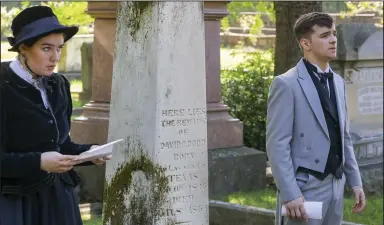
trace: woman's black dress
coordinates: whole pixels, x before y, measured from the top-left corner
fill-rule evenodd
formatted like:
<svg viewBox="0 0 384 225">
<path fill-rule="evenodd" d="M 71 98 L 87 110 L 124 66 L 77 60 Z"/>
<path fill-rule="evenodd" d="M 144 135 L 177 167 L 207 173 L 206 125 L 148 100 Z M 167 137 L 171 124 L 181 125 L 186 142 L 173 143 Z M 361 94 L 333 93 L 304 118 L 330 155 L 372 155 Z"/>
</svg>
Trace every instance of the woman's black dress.
<svg viewBox="0 0 384 225">
<path fill-rule="evenodd" d="M 48 110 L 44 105 L 40 91 L 18 75 L 11 69 L 8 62 L 2 62 L 1 66 L 0 79 L 0 128 L 0 135 L 1 139 L 0 146 L 0 225 L 81 225 L 82 223 L 77 200 L 73 189 L 79 182 L 79 178 L 74 170 L 59 174 L 47 172 L 40 170 L 40 156 L 43 152 L 56 151 L 68 155 L 76 155 L 89 149 L 91 145 L 79 145 L 72 142 L 69 135 L 70 127 L 70 119 L 72 112 L 72 103 L 69 83 L 63 75 L 54 74 L 41 80 L 49 103 Z"/>
</svg>

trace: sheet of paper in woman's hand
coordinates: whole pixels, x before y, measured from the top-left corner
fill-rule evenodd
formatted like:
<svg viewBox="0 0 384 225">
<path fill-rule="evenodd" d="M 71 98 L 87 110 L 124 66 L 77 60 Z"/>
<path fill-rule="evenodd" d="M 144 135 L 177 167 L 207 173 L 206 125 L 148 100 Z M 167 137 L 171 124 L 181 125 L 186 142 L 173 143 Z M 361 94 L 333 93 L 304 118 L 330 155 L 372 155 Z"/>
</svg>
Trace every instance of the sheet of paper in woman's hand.
<svg viewBox="0 0 384 225">
<path fill-rule="evenodd" d="M 322 219 L 322 202 L 306 201 L 304 203 L 304 207 L 306 212 L 308 216 L 308 218 L 313 219 Z M 282 212 L 281 210 L 282 215 L 286 216 L 286 209 L 284 205 L 282 207 Z"/>
<path fill-rule="evenodd" d="M 91 149 L 82 153 L 76 157 L 73 161 L 80 162 L 91 161 L 95 159 L 111 155 L 113 150 L 114 144 L 115 144 L 125 140 L 124 139 L 121 139 L 114 141 Z"/>
</svg>

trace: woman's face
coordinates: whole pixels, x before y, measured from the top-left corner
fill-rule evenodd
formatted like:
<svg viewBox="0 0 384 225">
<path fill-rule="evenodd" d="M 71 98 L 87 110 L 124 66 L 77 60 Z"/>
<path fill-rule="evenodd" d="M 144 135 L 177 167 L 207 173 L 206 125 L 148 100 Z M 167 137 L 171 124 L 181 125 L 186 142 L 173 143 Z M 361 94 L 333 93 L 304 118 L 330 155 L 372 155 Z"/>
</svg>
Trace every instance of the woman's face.
<svg viewBox="0 0 384 225">
<path fill-rule="evenodd" d="M 45 76 L 50 76 L 53 72 L 56 66 L 59 61 L 61 54 L 61 50 L 64 44 L 64 37 L 62 33 L 54 33 L 47 36 L 41 38 L 30 47 L 25 46 L 24 44 L 20 46 L 20 54 L 27 59 L 27 63 L 29 67 L 32 71 L 38 75 Z"/>
</svg>

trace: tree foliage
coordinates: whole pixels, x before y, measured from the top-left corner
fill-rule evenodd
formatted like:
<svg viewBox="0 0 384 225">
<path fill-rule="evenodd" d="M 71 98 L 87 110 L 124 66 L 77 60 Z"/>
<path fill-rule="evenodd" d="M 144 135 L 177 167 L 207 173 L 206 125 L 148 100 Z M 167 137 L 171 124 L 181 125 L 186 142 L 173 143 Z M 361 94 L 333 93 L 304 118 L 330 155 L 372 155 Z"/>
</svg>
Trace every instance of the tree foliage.
<svg viewBox="0 0 384 225">
<path fill-rule="evenodd" d="M 381 18 L 379 25 L 383 26 L 383 1 L 377 1 L 361 2 L 349 1 L 347 2 L 346 3 L 347 7 L 347 11 L 342 12 L 344 15 L 349 16 L 355 15 L 359 13 L 372 12 L 377 13 L 375 14 Z"/>
<path fill-rule="evenodd" d="M 260 50 L 253 52 L 246 53 L 244 60 L 233 69 L 223 70 L 221 76 L 223 100 L 230 108 L 230 113 L 233 117 L 242 120 L 244 127 L 244 144 L 249 147 L 259 149 L 257 150 L 265 151 L 266 116 L 268 92 L 273 76 L 274 65 L 273 50 L 272 50 L 262 51 Z"/>
<path fill-rule="evenodd" d="M 87 2 L 74 1 L 72 2 L 33 2 L 33 5 L 45 5 L 51 7 L 53 11 L 56 15 L 61 23 L 65 25 L 74 25 L 80 27 L 79 33 L 84 33 L 88 32 L 88 27 L 93 23 L 94 19 L 86 13 L 87 6 Z M 10 36 L 12 34 L 11 29 L 11 24 L 13 19 L 19 12 L 28 7 L 32 5 L 30 1 L 24 1 L 19 4 L 19 6 L 13 7 L 1 6 L 1 33 L 2 37 L 6 36 Z"/>
<path fill-rule="evenodd" d="M 240 2 L 234 1 L 230 3 L 229 2 L 228 7 L 229 15 L 222 20 L 222 28 L 226 31 L 230 27 L 235 26 L 239 26 L 245 29 L 250 29 L 250 34 L 255 34 L 260 33 L 264 25 L 263 20 L 260 18 L 263 14 L 273 21 L 274 21 L 274 17 L 273 2 L 262 2 L 256 1 Z M 249 12 L 253 14 L 245 14 L 242 12 Z"/>
<path fill-rule="evenodd" d="M 87 7 L 88 3 L 86 2 L 70 2 L 64 1 L 66 2 L 42 2 L 42 5 L 45 5 L 51 7 L 53 11 L 57 16 L 60 22 L 66 25 L 70 26 L 74 25 L 79 26 L 88 26 L 93 23 L 94 19 L 89 15 L 86 12 Z"/>
</svg>

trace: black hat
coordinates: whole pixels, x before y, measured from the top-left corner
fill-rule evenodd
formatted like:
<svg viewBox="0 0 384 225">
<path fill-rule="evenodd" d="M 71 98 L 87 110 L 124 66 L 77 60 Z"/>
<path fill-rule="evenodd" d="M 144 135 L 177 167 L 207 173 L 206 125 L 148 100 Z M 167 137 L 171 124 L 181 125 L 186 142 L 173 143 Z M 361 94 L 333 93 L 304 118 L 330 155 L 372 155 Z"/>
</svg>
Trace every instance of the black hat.
<svg viewBox="0 0 384 225">
<path fill-rule="evenodd" d="M 78 32 L 79 28 L 75 26 L 70 26 L 70 27 L 62 25 L 60 23 L 50 7 L 44 6 L 36 6 L 27 8 L 21 12 L 13 19 L 11 28 L 14 37 L 7 37 L 9 44 L 13 47 L 8 51 L 17 51 L 18 46 L 27 40 L 31 39 L 45 36 L 57 31 L 64 33 L 64 42 L 68 41 L 71 38 Z"/>
</svg>

